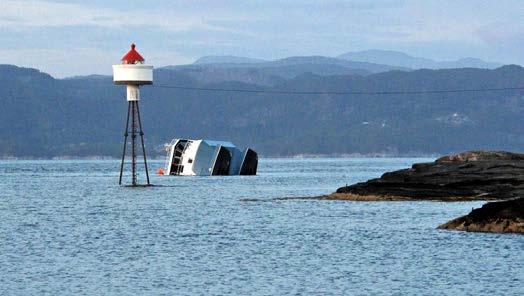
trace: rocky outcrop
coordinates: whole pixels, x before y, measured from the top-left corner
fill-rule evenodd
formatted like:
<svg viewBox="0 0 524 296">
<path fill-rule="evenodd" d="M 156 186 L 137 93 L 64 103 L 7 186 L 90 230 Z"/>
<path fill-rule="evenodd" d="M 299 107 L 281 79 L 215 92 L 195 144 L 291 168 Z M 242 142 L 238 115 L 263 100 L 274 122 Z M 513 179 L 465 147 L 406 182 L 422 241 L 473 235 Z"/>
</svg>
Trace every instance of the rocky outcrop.
<svg viewBox="0 0 524 296">
<path fill-rule="evenodd" d="M 458 154 L 442 157 L 431 163 L 422 163 L 414 164 L 411 168 L 385 173 L 379 178 L 340 188 L 333 194 L 320 198 L 324 199 L 357 200 L 429 200 L 452 201 L 483 200 L 505 200 L 524 196 L 524 154 L 494 151 L 471 151 Z"/>
<path fill-rule="evenodd" d="M 481 208 L 472 210 L 470 214 L 450 221 L 438 227 L 440 229 L 457 230 L 477 232 L 519 233 L 524 235 L 524 198 L 519 198 L 519 199 L 497 202 L 493 202 L 485 204 Z"/>
</svg>

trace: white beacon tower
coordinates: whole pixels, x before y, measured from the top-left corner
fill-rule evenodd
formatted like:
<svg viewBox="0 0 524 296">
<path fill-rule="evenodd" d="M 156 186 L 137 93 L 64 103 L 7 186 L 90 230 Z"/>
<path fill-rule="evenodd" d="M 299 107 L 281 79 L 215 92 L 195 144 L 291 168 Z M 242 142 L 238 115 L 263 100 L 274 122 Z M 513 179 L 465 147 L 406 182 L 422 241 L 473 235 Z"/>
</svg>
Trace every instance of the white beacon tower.
<svg viewBox="0 0 524 296">
<path fill-rule="evenodd" d="M 140 91 L 139 86 L 144 85 L 153 84 L 153 66 L 144 65 L 144 59 L 135 49 L 135 44 L 131 44 L 131 50 L 121 58 L 122 64 L 113 65 L 113 78 L 114 84 L 127 86 L 127 93 L 128 109 L 124 142 L 120 171 L 119 184 L 121 185 L 127 146 L 129 131 L 131 136 L 131 156 L 132 186 L 137 186 L 137 173 L 136 160 L 137 156 L 136 141 L 137 133 L 141 138 L 141 144 L 147 181 L 147 185 L 150 185 L 144 141 L 139 109 Z M 130 120 L 131 122 L 131 129 L 129 130 Z"/>
</svg>

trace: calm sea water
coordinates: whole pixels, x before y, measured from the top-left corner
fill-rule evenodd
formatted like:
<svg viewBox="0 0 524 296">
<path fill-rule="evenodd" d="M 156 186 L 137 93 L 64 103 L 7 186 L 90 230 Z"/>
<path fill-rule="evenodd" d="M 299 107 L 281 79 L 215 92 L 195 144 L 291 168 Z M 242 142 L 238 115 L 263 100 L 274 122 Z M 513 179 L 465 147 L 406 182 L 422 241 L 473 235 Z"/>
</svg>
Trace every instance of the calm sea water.
<svg viewBox="0 0 524 296">
<path fill-rule="evenodd" d="M 298 201 L 269 201 L 273 197 L 310 196 L 329 193 L 341 186 L 381 175 L 385 171 L 406 167 L 425 159 L 261 159 L 258 177 L 152 177 L 152 182 L 163 187 L 131 189 L 117 186 L 118 161 L 0 161 L 0 295 L 73 294 L 106 295 L 283 295 L 524 295 L 524 236 L 454 232 L 435 229 L 437 225 L 468 212 L 483 203 Z M 268 201 L 246 202 L 242 198 L 257 198 Z M 163 163 L 156 161 L 151 166 L 153 171 Z"/>
</svg>

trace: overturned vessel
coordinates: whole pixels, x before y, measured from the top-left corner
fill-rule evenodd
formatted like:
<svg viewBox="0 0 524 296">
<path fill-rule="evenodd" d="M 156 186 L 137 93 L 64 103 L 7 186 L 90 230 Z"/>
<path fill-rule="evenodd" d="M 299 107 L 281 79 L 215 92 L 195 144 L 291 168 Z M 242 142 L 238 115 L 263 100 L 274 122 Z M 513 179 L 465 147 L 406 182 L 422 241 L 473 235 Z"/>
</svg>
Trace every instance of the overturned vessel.
<svg viewBox="0 0 524 296">
<path fill-rule="evenodd" d="M 165 145 L 167 153 L 164 175 L 206 176 L 207 175 L 256 175 L 258 163 L 258 156 L 256 152 L 250 148 L 240 149 L 230 142 L 224 141 L 181 139 L 173 139 L 170 143 Z"/>
</svg>

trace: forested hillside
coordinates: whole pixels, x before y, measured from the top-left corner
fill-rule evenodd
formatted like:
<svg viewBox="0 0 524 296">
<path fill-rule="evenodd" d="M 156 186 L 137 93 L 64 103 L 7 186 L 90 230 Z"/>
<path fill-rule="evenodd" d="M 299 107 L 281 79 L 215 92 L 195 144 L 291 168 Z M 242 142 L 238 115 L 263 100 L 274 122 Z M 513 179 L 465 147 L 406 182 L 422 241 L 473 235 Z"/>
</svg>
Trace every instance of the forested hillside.
<svg viewBox="0 0 524 296">
<path fill-rule="evenodd" d="M 501 149 L 522 151 L 524 147 L 524 90 L 448 93 L 379 95 L 305 95 L 204 91 L 145 86 L 142 93 L 141 110 L 148 148 L 152 153 L 161 154 L 160 146 L 174 137 L 223 139 L 254 147 L 260 154 L 268 156 L 305 154 L 384 153 L 395 155 L 446 153 L 475 149 Z M 97 76 L 68 79 L 57 79 L 33 69 L 1 65 L 0 73 L 0 156 L 34 157 L 106 155 L 117 156 L 120 152 L 127 107 L 124 87 L 112 85 L 111 77 Z M 438 89 L 479 89 L 524 86 L 524 68 L 517 66 L 505 66 L 494 70 L 466 68 L 462 69 L 438 70 L 395 71 L 366 75 L 340 75 L 322 76 L 310 73 L 304 73 L 289 79 L 278 77 L 269 86 L 238 81 L 205 82 L 183 71 L 169 69 L 155 70 L 155 84 L 193 87 L 299 91 L 349 91 L 353 92 L 433 90 Z"/>
</svg>

